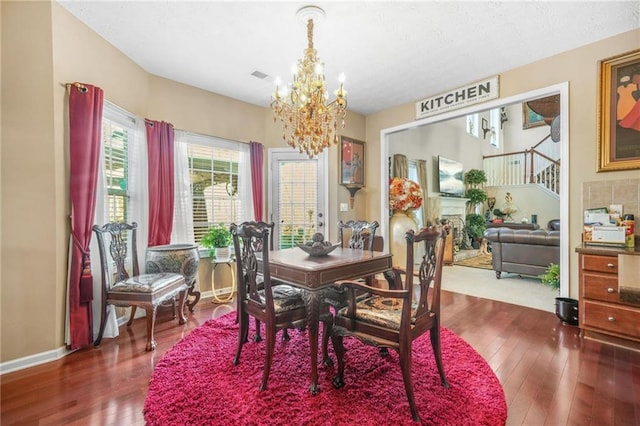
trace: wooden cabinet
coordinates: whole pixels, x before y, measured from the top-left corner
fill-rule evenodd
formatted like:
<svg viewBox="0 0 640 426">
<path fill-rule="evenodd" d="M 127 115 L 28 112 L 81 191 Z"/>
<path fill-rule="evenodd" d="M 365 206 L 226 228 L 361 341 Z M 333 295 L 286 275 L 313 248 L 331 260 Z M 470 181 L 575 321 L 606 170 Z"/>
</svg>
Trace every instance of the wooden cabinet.
<svg viewBox="0 0 640 426">
<path fill-rule="evenodd" d="M 612 343 L 631 347 L 635 349 L 640 348 L 640 305 L 631 304 L 621 300 L 618 290 L 618 254 L 625 254 L 636 255 L 640 253 L 632 249 L 631 250 L 608 248 L 591 248 L 584 246 L 576 250 L 579 254 L 579 325 L 586 337 L 592 337 Z"/>
</svg>

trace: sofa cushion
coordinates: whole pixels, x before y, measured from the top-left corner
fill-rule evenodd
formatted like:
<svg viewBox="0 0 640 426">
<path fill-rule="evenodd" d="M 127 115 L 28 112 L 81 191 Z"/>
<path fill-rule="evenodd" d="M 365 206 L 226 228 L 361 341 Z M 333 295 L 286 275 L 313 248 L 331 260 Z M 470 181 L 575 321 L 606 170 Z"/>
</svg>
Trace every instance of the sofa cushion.
<svg viewBox="0 0 640 426">
<path fill-rule="evenodd" d="M 485 231 L 484 236 L 487 239 L 492 242 L 511 243 L 532 245 L 560 246 L 560 231 L 534 230 L 515 230 L 507 228 L 490 228 Z"/>
<path fill-rule="evenodd" d="M 492 245 L 492 262 L 493 268 L 496 272 L 496 277 L 500 278 L 501 272 L 507 272 L 535 276 L 542 274 L 550 263 L 559 263 L 560 253 L 560 232 L 543 230 L 517 230 L 506 228 L 490 228 L 485 231 L 484 236 Z"/>
</svg>

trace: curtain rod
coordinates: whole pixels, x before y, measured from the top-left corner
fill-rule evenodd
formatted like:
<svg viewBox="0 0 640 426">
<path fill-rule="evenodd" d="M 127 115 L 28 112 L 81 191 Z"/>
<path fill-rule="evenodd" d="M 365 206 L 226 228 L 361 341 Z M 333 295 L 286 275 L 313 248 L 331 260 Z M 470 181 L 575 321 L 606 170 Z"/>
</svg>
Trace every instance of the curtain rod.
<svg viewBox="0 0 640 426">
<path fill-rule="evenodd" d="M 88 90 L 86 86 L 80 83 L 76 82 L 72 83 L 68 83 L 62 84 L 66 87 L 67 91 L 71 86 L 75 86 L 81 93 L 86 93 Z"/>
</svg>

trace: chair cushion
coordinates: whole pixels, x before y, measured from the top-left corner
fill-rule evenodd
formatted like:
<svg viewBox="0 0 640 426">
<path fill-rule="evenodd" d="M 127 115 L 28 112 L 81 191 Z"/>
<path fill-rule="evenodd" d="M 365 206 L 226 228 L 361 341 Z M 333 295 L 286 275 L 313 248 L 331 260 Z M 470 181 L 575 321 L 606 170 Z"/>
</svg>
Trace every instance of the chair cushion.
<svg viewBox="0 0 640 426">
<path fill-rule="evenodd" d="M 323 290 L 324 302 L 332 306 L 337 309 L 341 309 L 343 307 L 348 303 L 347 296 L 348 293 L 346 289 L 336 286 L 331 286 Z M 360 291 L 356 291 L 356 300 L 361 301 L 368 297 L 370 297 L 369 293 L 364 293 Z M 366 284 L 365 279 L 358 279 L 354 281 L 360 282 Z"/>
<path fill-rule="evenodd" d="M 283 284 L 272 287 L 272 291 L 275 313 L 278 313 L 302 308 L 306 307 L 301 296 L 301 290 L 292 286 Z M 264 305 L 265 301 L 264 290 L 260 290 L 258 293 L 261 299 L 261 303 Z"/>
<path fill-rule="evenodd" d="M 182 275 L 174 273 L 155 273 L 153 274 L 144 274 L 132 277 L 122 281 L 120 281 L 113 285 L 110 292 L 135 293 L 152 293 L 167 287 L 171 287 L 177 284 L 181 284 L 185 281 Z"/>
<path fill-rule="evenodd" d="M 365 322 L 391 329 L 399 330 L 402 312 L 402 300 L 395 298 L 387 298 L 379 296 L 373 296 L 357 303 L 356 310 L 356 319 Z M 337 312 L 339 316 L 346 316 L 346 307 Z M 417 306 L 412 306 L 412 318 L 415 313 Z"/>
</svg>

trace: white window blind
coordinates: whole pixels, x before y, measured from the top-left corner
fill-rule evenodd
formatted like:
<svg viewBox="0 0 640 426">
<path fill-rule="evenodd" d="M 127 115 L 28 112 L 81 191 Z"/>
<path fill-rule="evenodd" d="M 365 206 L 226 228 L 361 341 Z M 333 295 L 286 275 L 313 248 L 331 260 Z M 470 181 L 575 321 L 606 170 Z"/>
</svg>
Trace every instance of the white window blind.
<svg viewBox="0 0 640 426">
<path fill-rule="evenodd" d="M 102 142 L 104 153 L 104 162 L 103 167 L 107 192 L 107 199 L 108 221 L 128 222 L 128 197 L 129 175 L 129 141 L 134 133 L 135 125 L 133 117 L 129 117 L 106 104 L 103 115 L 102 126 Z"/>
<path fill-rule="evenodd" d="M 204 235 L 210 227 L 221 223 L 228 227 L 231 223 L 239 223 L 245 220 L 245 214 L 247 199 L 251 197 L 251 192 L 241 186 L 242 162 L 248 160 L 248 155 L 243 155 L 243 151 L 249 151 L 243 144 L 218 139 L 201 135 L 187 134 L 185 138 L 187 142 L 187 153 L 191 185 L 191 192 L 193 208 L 193 222 L 195 243 L 199 243 Z M 249 181 L 248 175 L 244 180 Z M 245 164 L 247 170 L 250 168 Z"/>
</svg>

